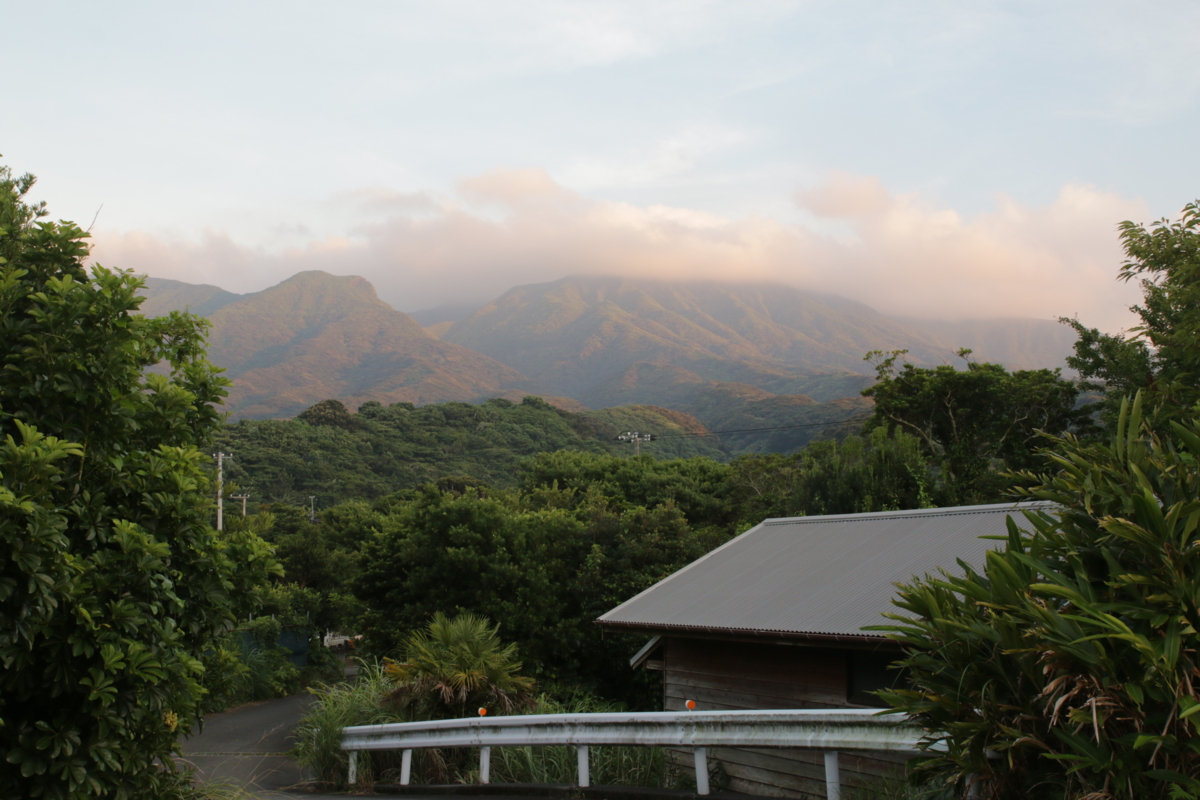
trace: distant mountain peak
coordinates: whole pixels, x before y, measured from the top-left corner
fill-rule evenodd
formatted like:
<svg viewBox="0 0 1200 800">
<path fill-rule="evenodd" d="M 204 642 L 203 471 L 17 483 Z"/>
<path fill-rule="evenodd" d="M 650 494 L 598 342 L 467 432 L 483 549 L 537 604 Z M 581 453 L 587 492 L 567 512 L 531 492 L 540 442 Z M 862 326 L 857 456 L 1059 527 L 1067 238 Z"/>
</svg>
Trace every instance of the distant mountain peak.
<svg viewBox="0 0 1200 800">
<path fill-rule="evenodd" d="M 518 371 L 466 348 L 437 340 L 412 319 L 379 299 L 371 282 L 357 276 L 337 276 L 321 271 L 306 271 L 252 295 L 236 296 L 208 315 L 212 325 L 209 341 L 209 358 L 235 380 L 225 406 L 236 417 L 289 417 L 326 398 L 336 398 L 353 408 L 365 401 L 427 403 L 451 400 L 478 401 L 491 397 L 536 394 L 536 388 Z M 176 300 L 188 294 L 183 285 L 167 287 Z"/>
</svg>

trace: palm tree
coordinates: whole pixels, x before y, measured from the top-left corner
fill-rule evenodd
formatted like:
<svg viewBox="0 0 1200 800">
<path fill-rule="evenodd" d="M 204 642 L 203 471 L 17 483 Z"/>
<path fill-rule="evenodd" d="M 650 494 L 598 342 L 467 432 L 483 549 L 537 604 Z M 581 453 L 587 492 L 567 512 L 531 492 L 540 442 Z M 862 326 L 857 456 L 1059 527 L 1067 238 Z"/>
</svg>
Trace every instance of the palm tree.
<svg viewBox="0 0 1200 800">
<path fill-rule="evenodd" d="M 406 659 L 402 662 L 387 660 L 385 672 L 397 685 L 388 696 L 411 713 L 413 719 L 439 719 L 465 716 L 480 707 L 502 714 L 511 713 L 520 707 L 529 707 L 534 701 L 534 681 L 519 674 L 522 664 L 515 644 L 504 645 L 499 638 L 499 625 L 492 626 L 485 617 L 469 613 L 450 618 L 439 611 L 425 630 L 419 631 L 410 637 L 406 645 Z"/>
</svg>

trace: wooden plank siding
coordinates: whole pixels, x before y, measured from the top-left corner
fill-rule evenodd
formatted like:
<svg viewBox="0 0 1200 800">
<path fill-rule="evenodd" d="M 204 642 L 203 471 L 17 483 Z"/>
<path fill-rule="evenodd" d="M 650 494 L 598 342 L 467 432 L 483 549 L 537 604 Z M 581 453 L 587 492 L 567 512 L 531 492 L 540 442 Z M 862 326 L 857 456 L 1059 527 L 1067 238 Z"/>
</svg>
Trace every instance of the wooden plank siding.
<svg viewBox="0 0 1200 800">
<path fill-rule="evenodd" d="M 683 711 L 687 700 L 695 700 L 699 709 L 717 710 L 863 707 L 848 702 L 848 650 L 830 648 L 664 637 L 663 652 L 664 710 Z M 769 748 L 711 748 L 709 758 L 720 762 L 729 779 L 729 790 L 765 796 L 800 798 L 825 798 L 824 761 L 821 751 Z M 839 753 L 841 779 L 844 787 L 860 786 L 871 781 L 901 774 L 906 757 L 885 753 Z M 671 748 L 672 758 L 683 773 L 695 778 L 691 750 Z"/>
</svg>

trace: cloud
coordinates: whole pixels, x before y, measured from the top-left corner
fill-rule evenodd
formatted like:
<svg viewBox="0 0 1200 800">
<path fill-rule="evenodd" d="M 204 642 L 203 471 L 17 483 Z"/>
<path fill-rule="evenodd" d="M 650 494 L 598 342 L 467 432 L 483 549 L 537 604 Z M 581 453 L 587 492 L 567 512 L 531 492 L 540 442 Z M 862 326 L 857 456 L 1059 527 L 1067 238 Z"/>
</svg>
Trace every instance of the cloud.
<svg viewBox="0 0 1200 800">
<path fill-rule="evenodd" d="M 517 169 L 513 170 L 496 170 L 458 181 L 458 194 L 470 203 L 486 205 L 497 205 L 509 209 L 515 209 L 533 205 L 544 205 L 548 203 L 573 203 L 580 198 L 554 181 L 546 171 L 541 169 Z"/>
<path fill-rule="evenodd" d="M 709 123 L 687 125 L 671 135 L 662 137 L 645 146 L 615 153 L 603 158 L 592 157 L 576 160 L 563 166 L 561 173 L 569 184 L 583 188 L 609 188 L 645 185 L 690 173 L 707 157 L 744 145 L 757 135 L 753 130 Z"/>
<path fill-rule="evenodd" d="M 891 200 L 886 189 L 877 177 L 853 175 L 834 171 L 821 185 L 796 192 L 795 199 L 798 205 L 820 217 L 839 218 L 861 218 L 870 217 L 887 209 Z"/>
<path fill-rule="evenodd" d="M 1065 185 L 1051 204 L 1033 208 L 1003 196 L 997 199 L 994 210 L 968 221 L 952 210 L 933 208 L 916 196 L 880 196 L 879 187 L 834 177 L 828 191 L 815 193 L 826 205 L 809 202 L 807 209 L 817 214 L 851 215 L 854 240 L 822 240 L 815 257 L 831 269 L 823 272 L 822 288 L 840 293 L 857 286 L 857 296 L 881 310 L 895 314 L 948 318 L 1015 315 L 1040 317 L 1077 316 L 1087 324 L 1114 331 L 1132 324 L 1128 306 L 1139 298 L 1137 287 L 1114 280 L 1122 257 L 1116 224 L 1124 219 L 1145 220 L 1150 215 L 1144 204 L 1083 185 Z M 810 202 L 814 194 L 803 194 L 798 200 Z"/>
<path fill-rule="evenodd" d="M 381 297 L 401 309 L 414 310 L 446 303 L 485 302 L 515 285 L 552 280 L 571 274 L 606 274 L 642 278 L 777 282 L 852 297 L 892 315 L 949 319 L 1004 316 L 1077 316 L 1087 324 L 1113 331 L 1130 325 L 1127 307 L 1138 298 L 1136 288 L 1114 280 L 1121 256 L 1115 225 L 1123 219 L 1145 220 L 1149 215 L 1144 205 L 1085 185 L 1067 185 L 1049 205 L 1033 207 L 1000 196 L 991 212 L 970 219 L 913 195 L 892 195 L 877 178 L 836 173 L 795 195 L 797 205 L 814 218 L 834 220 L 840 232 L 836 237 L 813 225 L 793 224 L 767 217 L 731 218 L 694 209 L 590 200 L 560 185 L 541 169 L 495 171 L 459 181 L 455 196 L 441 197 L 372 191 L 350 196 L 367 203 L 375 213 L 347 231 L 278 252 L 242 247 L 220 232 L 204 230 L 197 241 L 165 239 L 140 232 L 99 232 L 93 254 L 102 262 L 161 277 L 219 285 L 234 292 L 256 291 L 306 268 L 361 275 L 375 284 Z"/>
</svg>

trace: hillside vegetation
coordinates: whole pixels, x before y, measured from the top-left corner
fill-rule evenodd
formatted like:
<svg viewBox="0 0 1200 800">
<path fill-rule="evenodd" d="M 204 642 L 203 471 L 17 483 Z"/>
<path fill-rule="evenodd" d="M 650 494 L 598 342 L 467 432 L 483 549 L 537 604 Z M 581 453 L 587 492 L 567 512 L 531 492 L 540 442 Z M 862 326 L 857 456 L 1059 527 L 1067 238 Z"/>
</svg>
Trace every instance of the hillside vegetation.
<svg viewBox="0 0 1200 800">
<path fill-rule="evenodd" d="M 784 286 L 750 286 L 715 283 L 669 283 L 600 277 L 572 277 L 553 282 L 515 288 L 443 333 L 444 340 L 460 344 L 508 364 L 556 393 L 574 397 L 593 407 L 621 402 L 658 402 L 655 397 L 638 396 L 639 383 L 612 384 L 636 363 L 685 369 L 702 380 L 745 383 L 769 390 L 776 381 L 811 371 L 862 370 L 862 355 L 871 350 L 906 346 L 918 361 L 932 362 L 950 354 L 928 334 L 884 317 L 863 304 L 840 297 L 808 293 Z"/>
<path fill-rule="evenodd" d="M 307 506 L 312 495 L 321 508 L 352 499 L 371 499 L 448 479 L 451 485 L 512 486 L 520 463 L 531 454 L 570 450 L 599 454 L 632 454 L 634 446 L 617 441 L 617 435 L 627 430 L 653 430 L 667 435 L 661 440 L 644 444 L 644 452 L 664 458 L 703 456 L 720 460 L 728 458 L 716 438 L 688 435 L 707 432 L 699 422 L 681 413 L 647 407 L 578 414 L 561 410 L 532 395 L 519 403 L 497 398 L 480 405 L 453 402 L 427 405 L 366 403 L 352 414 L 338 401 L 323 401 L 291 420 L 244 420 L 224 428 L 215 445 L 234 456 L 226 473 L 240 493 L 249 493 L 255 505 L 278 503 Z"/>
<path fill-rule="evenodd" d="M 514 289 L 473 314 L 460 307 L 418 314 L 431 328 L 381 302 L 365 279 L 304 272 L 257 294 L 237 295 L 215 287 L 160 280 L 148 281 L 145 308 L 151 317 L 186 308 L 211 320 L 210 356 L 235 381 L 225 405 L 231 419 L 287 418 L 324 399 L 336 398 L 352 409 L 367 402 L 429 404 L 538 396 L 567 411 L 651 406 L 685 413 L 712 431 L 740 431 L 724 437 L 712 452 L 792 452 L 819 437 L 849 433 L 870 411 L 870 402 L 859 394 L 874 382 L 861 358 L 867 351 L 905 348 L 915 364 L 945 363 L 957 346 L 983 347 L 978 357 L 1001 352 L 1006 360 L 1043 364 L 1061 359 L 1071 329 L 1045 320 L 1009 320 L 938 324 L 894 321 L 853 300 L 780 286 L 656 282 L 581 276 Z M 607 412 L 595 418 L 648 433 L 670 434 L 657 410 L 639 426 L 638 411 Z M 682 453 L 682 441 L 670 446 L 650 443 L 647 453 Z"/>
<path fill-rule="evenodd" d="M 232 299 L 223 295 L 197 291 L 185 292 L 178 286 L 159 284 L 147 291 L 149 310 L 161 313 L 183 307 L 220 305 L 207 314 L 212 326 L 209 338 L 209 357 L 234 380 L 224 407 L 236 418 L 291 417 L 320 400 L 334 397 L 353 407 L 368 401 L 424 404 L 448 401 L 480 401 L 500 395 L 518 399 L 532 392 L 532 384 L 515 370 L 475 352 L 430 336 L 412 319 L 379 300 L 372 286 L 362 278 L 337 277 L 321 272 L 304 272 L 261 292 Z"/>
</svg>

